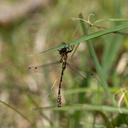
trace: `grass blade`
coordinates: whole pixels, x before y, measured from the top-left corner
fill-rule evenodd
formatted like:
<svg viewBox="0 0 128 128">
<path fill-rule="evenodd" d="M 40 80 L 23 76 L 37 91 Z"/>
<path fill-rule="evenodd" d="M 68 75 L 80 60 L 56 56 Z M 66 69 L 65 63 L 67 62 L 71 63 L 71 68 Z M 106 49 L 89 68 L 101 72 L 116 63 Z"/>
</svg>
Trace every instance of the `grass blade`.
<svg viewBox="0 0 128 128">
<path fill-rule="evenodd" d="M 108 85 L 105 79 L 105 77 L 104 72 L 103 72 L 97 57 L 93 46 L 91 42 L 87 42 L 87 44 L 89 51 L 90 54 L 96 67 L 97 72 L 100 78 L 100 80 L 105 92 L 107 92 L 107 95 L 110 97 L 112 97 L 111 93 L 109 91 Z M 85 23 L 86 22 L 80 21 L 81 26 L 84 34 L 86 34 L 86 30 Z M 79 17 L 83 19 L 82 13 L 81 15 L 80 13 Z"/>
<path fill-rule="evenodd" d="M 123 23 L 123 24 L 115 26 L 114 27 L 103 30 L 89 34 L 90 35 L 84 35 L 82 36 L 78 39 L 72 40 L 74 41 L 69 41 L 68 44 L 72 45 L 76 45 L 84 41 L 90 40 L 96 38 L 101 37 L 101 36 L 109 34 L 115 32 L 125 29 L 127 29 L 128 27 L 128 23 Z M 43 53 L 53 50 L 56 50 L 60 48 L 64 48 L 64 45 L 62 44 L 60 44 L 56 46 L 48 49 L 44 51 L 40 52 Z"/>
<path fill-rule="evenodd" d="M 1 100 L 0 99 L 0 103 L 1 103 L 14 111 L 28 122 L 32 125 L 32 122 L 23 114 L 15 108 L 12 106 Z"/>
<path fill-rule="evenodd" d="M 63 106 L 59 108 L 57 107 L 49 107 L 51 106 L 36 108 L 37 109 L 41 109 L 46 111 L 47 110 L 62 111 L 70 111 L 68 112 L 73 111 L 71 112 L 76 111 L 84 111 L 82 110 L 89 111 L 100 111 L 114 113 L 123 113 L 128 114 L 128 109 L 124 107 L 119 107 L 121 108 L 117 107 L 116 107 L 104 105 L 89 104 L 74 104 L 76 105 Z"/>
</svg>

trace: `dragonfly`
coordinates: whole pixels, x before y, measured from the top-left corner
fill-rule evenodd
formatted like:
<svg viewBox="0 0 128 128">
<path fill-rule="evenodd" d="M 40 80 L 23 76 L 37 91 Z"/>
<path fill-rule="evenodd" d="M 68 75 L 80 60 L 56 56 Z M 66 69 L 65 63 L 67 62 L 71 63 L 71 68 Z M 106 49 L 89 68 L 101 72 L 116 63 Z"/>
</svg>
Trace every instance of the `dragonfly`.
<svg viewBox="0 0 128 128">
<path fill-rule="evenodd" d="M 62 62 L 62 68 L 60 78 L 59 84 L 58 95 L 57 99 L 58 107 L 61 107 L 61 103 L 62 105 L 61 100 L 61 87 L 63 78 L 64 72 L 66 68 L 67 63 L 68 53 L 71 53 L 73 49 L 73 47 L 65 47 L 63 48 L 58 50 L 61 57 L 60 62 L 61 64 Z"/>
<path fill-rule="evenodd" d="M 67 64 L 72 70 L 76 70 L 67 62 L 68 56 L 68 54 L 72 52 L 74 48 L 74 45 L 68 45 L 64 42 L 62 43 L 63 47 L 59 49 L 58 50 L 60 56 L 60 60 L 55 62 L 52 62 L 50 63 L 37 66 L 29 66 L 28 69 L 30 70 L 35 69 L 36 70 L 41 67 L 50 66 L 48 65 L 56 64 L 60 63 L 61 65 L 61 70 L 59 82 L 58 86 L 57 99 L 57 106 L 60 107 L 62 106 L 62 102 L 61 93 L 62 84 L 65 68 L 66 70 Z M 79 75 L 85 78 L 86 78 L 86 75 L 81 73 L 82 72 L 78 72 Z"/>
<path fill-rule="evenodd" d="M 51 50 L 55 50 L 55 49 L 59 48 L 58 51 L 60 56 L 60 60 L 55 62 L 53 62 L 46 64 L 35 66 L 29 66 L 28 69 L 30 70 L 34 70 L 32 69 L 36 70 L 41 67 L 43 67 L 55 64 L 61 63 L 61 70 L 59 82 L 58 88 L 57 99 L 57 106 L 60 107 L 62 106 L 61 95 L 61 91 L 63 78 L 64 72 L 67 66 L 67 65 L 73 70 L 74 70 L 76 69 L 71 66 L 70 65 L 67 61 L 68 57 L 68 54 L 72 52 L 73 51 L 72 55 L 73 57 L 74 52 L 75 52 L 79 45 L 78 43 L 75 48 L 74 47 L 74 45 L 69 45 L 64 42 L 62 43 L 60 43 L 62 44 L 54 47 L 41 52 L 39 53 L 41 54 L 47 52 Z M 78 74 L 83 77 L 86 78 L 86 75 L 82 73 L 77 71 Z M 118 32 L 114 32 L 114 33 L 123 35 L 127 35 L 127 33 Z M 105 27 L 97 26 L 93 26 L 96 27 L 100 29 L 105 29 Z M 72 50 L 74 49 L 74 51 Z"/>
</svg>

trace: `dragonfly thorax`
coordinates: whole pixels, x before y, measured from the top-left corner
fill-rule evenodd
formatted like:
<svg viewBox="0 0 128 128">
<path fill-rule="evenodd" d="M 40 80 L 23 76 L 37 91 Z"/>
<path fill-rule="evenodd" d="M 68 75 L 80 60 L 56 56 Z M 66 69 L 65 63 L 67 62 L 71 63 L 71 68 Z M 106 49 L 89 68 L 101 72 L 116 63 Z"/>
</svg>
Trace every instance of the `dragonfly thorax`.
<svg viewBox="0 0 128 128">
<path fill-rule="evenodd" d="M 64 47 L 58 50 L 60 55 L 62 55 L 67 54 L 73 50 L 73 47 L 72 47 L 68 45 L 64 42 L 63 41 L 63 45 L 66 45 Z"/>
</svg>

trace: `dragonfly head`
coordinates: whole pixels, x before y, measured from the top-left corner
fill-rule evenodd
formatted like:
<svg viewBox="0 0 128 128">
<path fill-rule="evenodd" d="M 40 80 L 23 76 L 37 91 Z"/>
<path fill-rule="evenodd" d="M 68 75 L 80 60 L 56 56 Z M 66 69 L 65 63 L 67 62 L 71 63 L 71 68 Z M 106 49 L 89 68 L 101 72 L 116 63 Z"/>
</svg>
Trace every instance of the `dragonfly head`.
<svg viewBox="0 0 128 128">
<path fill-rule="evenodd" d="M 63 48 L 59 49 L 58 50 L 60 55 L 69 53 L 69 51 L 70 53 L 73 49 L 74 48 L 64 42 L 62 42 Z"/>
</svg>

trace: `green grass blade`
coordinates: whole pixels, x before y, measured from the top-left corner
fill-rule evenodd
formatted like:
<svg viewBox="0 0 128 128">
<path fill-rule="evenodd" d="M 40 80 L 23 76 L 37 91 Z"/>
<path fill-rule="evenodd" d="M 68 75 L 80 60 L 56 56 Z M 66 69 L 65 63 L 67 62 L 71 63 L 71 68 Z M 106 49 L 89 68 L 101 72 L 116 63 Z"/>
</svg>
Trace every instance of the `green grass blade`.
<svg viewBox="0 0 128 128">
<path fill-rule="evenodd" d="M 84 111 L 82 110 L 89 111 L 100 111 L 114 113 L 123 113 L 128 114 L 128 109 L 124 107 L 116 107 L 104 105 L 89 104 L 77 104 L 73 105 L 63 106 L 59 108 L 57 107 L 45 107 L 35 108 L 37 109 L 41 109 L 47 111 L 47 110 L 50 111 L 48 110 L 61 111 L 73 111 L 71 112 L 76 111 Z"/>
<path fill-rule="evenodd" d="M 102 64 L 103 70 L 106 75 L 106 80 L 108 78 L 110 70 L 111 69 L 113 64 L 116 60 L 118 56 L 118 53 L 121 47 L 122 43 L 122 37 L 120 36 L 116 37 L 115 39 L 115 37 L 107 44 L 109 45 L 106 45 L 105 49 L 106 49 L 104 53 L 103 52 L 103 56 L 102 60 L 103 58 L 103 63 Z M 117 43 L 114 43 L 115 42 Z"/>
<path fill-rule="evenodd" d="M 84 41 L 85 41 L 96 38 L 100 37 L 104 35 L 106 35 L 117 31 L 121 31 L 120 30 L 128 28 L 128 23 L 123 23 L 125 24 L 120 25 L 107 29 L 101 31 L 95 32 L 91 34 L 82 36 L 80 38 L 70 42 L 68 42 L 72 45 L 78 44 Z"/>
<path fill-rule="evenodd" d="M 127 29 L 128 27 L 128 23 L 123 23 L 123 24 L 115 26 L 114 27 L 103 30 L 89 34 L 90 35 L 84 35 L 82 36 L 78 39 L 72 40 L 74 41 L 69 41 L 68 44 L 75 45 L 76 45 L 84 41 L 85 41 L 96 38 L 101 37 L 101 36 L 109 34 L 115 32 L 125 29 Z M 56 50 L 60 48 L 63 48 L 65 46 L 61 44 L 60 44 L 56 46 L 48 49 L 44 51 L 40 52 L 43 53 L 53 50 Z"/>
<path fill-rule="evenodd" d="M 102 73 L 102 69 L 99 62 L 95 52 L 94 48 L 92 44 L 92 42 L 87 42 L 88 49 L 91 56 L 96 67 L 97 72 L 100 78 L 100 80 L 105 92 L 106 93 L 110 96 L 108 97 L 111 97 L 111 94 L 110 94 L 108 86 L 106 81 L 105 80 L 105 76 L 103 71 Z M 86 30 L 85 23 L 86 22 L 80 21 L 81 26 L 84 34 L 86 34 Z M 83 19 L 83 16 L 82 15 L 78 16 Z"/>
<path fill-rule="evenodd" d="M 95 21 L 94 23 L 109 22 L 107 21 L 112 22 L 123 22 L 121 21 L 126 22 L 128 22 L 128 19 L 118 18 L 110 18 L 108 19 L 100 19 Z"/>
<path fill-rule="evenodd" d="M 106 41 L 109 43 L 107 44 L 106 42 L 105 46 L 105 49 L 103 54 L 102 63 L 103 61 L 102 65 L 104 72 L 106 76 L 106 79 L 108 79 L 110 72 L 111 69 L 114 63 L 117 59 L 119 54 L 118 54 L 120 50 L 122 44 L 123 38 L 123 37 L 119 35 L 117 36 L 113 35 L 115 36 L 112 36 L 112 38 L 106 38 Z M 120 2 L 116 0 L 113 1 L 114 8 L 114 12 L 115 16 L 113 17 L 121 17 Z M 114 21 L 115 25 L 119 25 L 120 22 L 115 22 Z M 119 19 L 123 21 L 122 18 L 118 18 L 119 21 Z"/>
<path fill-rule="evenodd" d="M 80 111 L 84 110 L 89 111 L 100 111 L 114 113 L 125 113 L 126 114 L 127 113 L 128 115 L 128 109 L 127 108 L 115 107 L 103 105 L 96 105 L 92 104 L 94 105 L 86 104 L 74 104 L 76 105 L 65 106 L 60 108 L 54 107 L 56 108 L 51 108 L 52 110 L 63 111 L 76 111 L 80 110 Z"/>
</svg>

